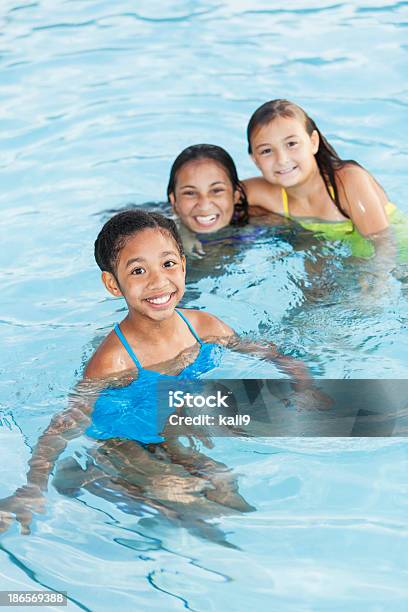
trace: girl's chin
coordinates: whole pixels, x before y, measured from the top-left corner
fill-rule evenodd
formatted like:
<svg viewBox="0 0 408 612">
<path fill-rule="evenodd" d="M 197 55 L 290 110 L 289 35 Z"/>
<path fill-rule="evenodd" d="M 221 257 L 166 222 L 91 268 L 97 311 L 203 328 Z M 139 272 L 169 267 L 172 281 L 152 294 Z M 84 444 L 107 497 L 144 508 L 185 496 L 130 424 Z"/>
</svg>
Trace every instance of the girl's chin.
<svg viewBox="0 0 408 612">
<path fill-rule="evenodd" d="M 208 234 L 213 233 L 225 227 L 225 225 L 221 224 L 210 228 L 196 227 L 194 229 L 195 232 L 201 234 Z"/>
<path fill-rule="evenodd" d="M 157 310 L 149 309 L 149 311 L 144 313 L 145 315 L 146 316 L 152 320 L 159 321 L 163 321 L 168 319 L 172 317 L 174 313 L 176 305 L 172 307 L 165 309 Z"/>
</svg>

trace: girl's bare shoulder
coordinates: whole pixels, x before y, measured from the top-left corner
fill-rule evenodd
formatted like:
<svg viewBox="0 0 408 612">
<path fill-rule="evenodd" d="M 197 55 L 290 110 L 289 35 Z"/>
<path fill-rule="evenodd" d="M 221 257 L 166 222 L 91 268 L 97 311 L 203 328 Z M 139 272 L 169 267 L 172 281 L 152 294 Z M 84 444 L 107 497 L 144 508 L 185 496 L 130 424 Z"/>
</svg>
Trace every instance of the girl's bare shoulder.
<svg viewBox="0 0 408 612">
<path fill-rule="evenodd" d="M 212 314 L 199 310 L 181 309 L 183 314 L 191 324 L 199 338 L 203 339 L 210 338 L 217 338 L 230 337 L 234 335 L 232 328 Z"/>
<path fill-rule="evenodd" d="M 385 229 L 388 225 L 386 210 L 386 206 L 388 199 L 384 190 L 371 174 L 364 168 L 356 164 L 348 163 L 336 171 L 336 183 L 339 195 L 340 202 L 347 213 L 360 233 L 366 236 L 377 233 Z"/>
<path fill-rule="evenodd" d="M 105 378 L 113 375 L 122 373 L 127 370 L 132 369 L 133 362 L 131 362 L 129 357 L 117 336 L 116 332 L 112 330 L 95 351 L 87 365 L 83 375 L 85 379 L 94 379 Z"/>
<path fill-rule="evenodd" d="M 368 170 L 358 164 L 352 163 L 347 163 L 336 171 L 336 182 L 338 183 L 338 187 L 342 188 L 346 190 L 349 188 L 364 189 L 370 188 L 375 190 L 386 197 L 384 189 L 381 186 L 371 174 Z"/>
<path fill-rule="evenodd" d="M 360 165 L 352 163 L 346 163 L 345 165 L 335 171 L 336 181 L 338 188 L 343 189 L 346 191 L 350 189 L 365 190 L 373 190 L 386 199 L 387 197 L 385 191 L 375 178 L 370 173 L 370 172 Z"/>
<path fill-rule="evenodd" d="M 249 211 L 251 215 L 251 209 L 262 209 L 267 212 L 271 212 L 279 214 L 284 214 L 283 208 L 281 188 L 278 186 L 270 183 L 261 177 L 253 177 L 242 181 L 244 186 L 249 206 Z"/>
</svg>

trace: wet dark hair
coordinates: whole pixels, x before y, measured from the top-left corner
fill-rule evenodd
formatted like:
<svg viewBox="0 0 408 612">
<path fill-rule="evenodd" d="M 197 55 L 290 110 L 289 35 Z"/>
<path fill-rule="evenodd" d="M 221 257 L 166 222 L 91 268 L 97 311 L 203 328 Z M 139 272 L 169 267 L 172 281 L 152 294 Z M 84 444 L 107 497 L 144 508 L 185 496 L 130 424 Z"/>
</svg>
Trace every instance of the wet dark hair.
<svg viewBox="0 0 408 612">
<path fill-rule="evenodd" d="M 248 212 L 248 203 L 245 189 L 239 180 L 235 164 L 231 156 L 222 148 L 216 145 L 204 144 L 198 144 L 187 147 L 179 154 L 172 164 L 167 190 L 168 199 L 171 193 L 175 193 L 176 182 L 178 173 L 184 164 L 192 161 L 209 159 L 217 163 L 222 166 L 230 180 L 234 191 L 238 190 L 240 194 L 240 201 L 234 205 L 234 210 L 232 218 L 230 222 L 231 225 L 245 225 L 248 221 L 249 217 Z"/>
<path fill-rule="evenodd" d="M 341 159 L 335 150 L 321 133 L 313 119 L 311 119 L 301 107 L 285 99 L 276 99 L 265 103 L 256 110 L 251 117 L 247 127 L 248 151 L 252 155 L 251 138 L 252 134 L 258 127 L 266 125 L 276 118 L 281 117 L 298 119 L 303 122 L 305 129 L 310 137 L 315 130 L 318 134 L 319 138 L 319 148 L 315 155 L 316 161 L 321 175 L 323 179 L 328 193 L 341 213 L 348 217 L 347 213 L 341 206 L 339 202 L 338 191 L 335 178 L 335 170 L 339 169 L 348 164 L 360 165 L 354 160 L 345 160 Z M 334 192 L 334 199 L 330 191 L 330 184 L 333 188 Z"/>
<path fill-rule="evenodd" d="M 147 229 L 157 229 L 168 234 L 173 239 L 177 246 L 180 256 L 184 256 L 184 249 L 176 225 L 173 220 L 169 219 L 158 213 L 151 213 L 143 210 L 131 209 L 117 213 L 104 224 L 95 242 L 94 252 L 96 262 L 101 270 L 109 272 L 116 276 L 119 253 L 124 247 L 128 239 L 137 233 Z"/>
</svg>

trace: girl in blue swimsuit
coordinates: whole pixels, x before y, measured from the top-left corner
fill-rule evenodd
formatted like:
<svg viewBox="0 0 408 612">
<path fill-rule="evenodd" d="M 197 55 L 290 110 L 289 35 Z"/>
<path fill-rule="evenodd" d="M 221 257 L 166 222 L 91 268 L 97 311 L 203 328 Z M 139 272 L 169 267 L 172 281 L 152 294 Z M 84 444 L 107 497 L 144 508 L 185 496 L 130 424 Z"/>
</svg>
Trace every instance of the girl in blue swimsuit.
<svg viewBox="0 0 408 612">
<path fill-rule="evenodd" d="M 196 378 L 216 364 L 220 344 L 224 344 L 234 333 L 232 329 L 214 316 L 198 310 L 177 310 L 176 306 L 183 297 L 185 286 L 186 265 L 183 247 L 174 222 L 157 213 L 150 213 L 140 210 L 129 210 L 117 214 L 104 225 L 95 243 L 95 258 L 102 271 L 102 280 L 107 290 L 116 297 L 124 297 L 128 308 L 128 315 L 104 340 L 91 359 L 84 373 L 85 379 L 105 379 L 110 376 L 117 376 L 136 369 L 136 377 L 156 378 L 158 374 Z"/>
<path fill-rule="evenodd" d="M 61 493 L 77 495 L 82 487 L 109 499 L 124 500 L 131 505 L 136 501 L 161 510 L 168 516 L 180 517 L 193 508 L 198 518 L 203 510 L 213 516 L 227 507 L 241 512 L 252 509 L 239 494 L 234 476 L 226 466 L 179 444 L 176 435 L 164 441 L 159 424 L 156 396 L 158 381 L 172 377 L 197 379 L 214 367 L 226 346 L 272 359 L 286 372 L 302 379 L 298 385 L 308 384 L 306 369 L 301 363 L 278 354 L 273 344 L 263 347 L 239 344 L 232 329 L 214 316 L 201 311 L 176 309 L 185 289 L 185 256 L 174 222 L 160 215 L 139 210 L 131 210 L 118 213 L 104 225 L 95 243 L 95 258 L 102 271 L 103 284 L 112 295 L 125 297 L 129 313 L 108 335 L 93 355 L 86 368 L 83 381 L 71 402 L 69 409 L 55 416 L 34 449 L 27 475 L 27 483 L 8 498 L 0 501 L 0 530 L 7 528 L 15 516 L 27 533 L 33 513 L 44 511 L 44 497 L 50 473 L 69 440 L 78 436 L 85 430 L 88 436 L 101 441 L 84 456 L 85 470 L 71 457 L 61 462 L 54 484 Z M 199 518 L 191 524 L 192 530 L 203 526 Z"/>
<path fill-rule="evenodd" d="M 226 346 L 242 352 L 253 352 L 272 360 L 285 371 L 298 377 L 306 377 L 304 365 L 280 354 L 273 345 L 258 347 L 240 342 L 231 328 L 211 314 L 196 310 L 175 309 L 185 290 L 185 258 L 182 244 L 174 222 L 158 214 L 135 209 L 119 213 L 106 223 L 95 242 L 95 258 L 102 271 L 102 282 L 112 295 L 125 297 L 129 312 L 124 320 L 116 326 L 98 348 L 85 369 L 84 379 L 108 382 L 108 387 L 99 395 L 93 410 L 92 423 L 85 432 L 90 436 L 99 439 L 122 438 L 136 440 L 143 444 L 164 442 L 164 438 L 159 434 L 156 396 L 158 381 L 175 376 L 184 379 L 197 379 L 217 365 Z M 115 377 L 114 385 L 109 384 L 109 377 Z"/>
<path fill-rule="evenodd" d="M 72 456 L 60 462 L 53 484 L 62 493 L 76 496 L 84 488 L 100 496 L 125 505 L 129 512 L 140 513 L 147 507 L 154 508 L 166 516 L 180 521 L 194 531 L 223 542 L 225 537 L 200 519 L 201 513 L 215 515 L 226 511 L 226 505 L 239 511 L 247 511 L 252 509 L 238 493 L 235 478 L 227 467 L 177 443 L 176 438 L 164 446 L 157 420 L 156 390 L 159 380 L 174 377 L 196 379 L 216 365 L 225 343 L 233 334 L 231 328 L 210 314 L 193 310 L 175 310 L 183 295 L 185 284 L 185 260 L 183 247 L 174 222 L 160 215 L 139 210 L 130 210 L 117 214 L 104 225 L 95 243 L 95 258 L 102 271 L 102 281 L 112 295 L 124 297 L 128 307 L 128 314 L 103 341 L 87 365 L 84 377 L 71 401 L 69 409 L 55 416 L 39 440 L 30 459 L 26 485 L 4 500 L 0 500 L 0 532 L 8 527 L 15 517 L 20 523 L 24 534 L 29 532 L 33 512 L 43 512 L 49 476 L 69 440 L 78 436 L 85 430 L 88 436 L 101 441 L 84 454 L 85 471 Z"/>
</svg>

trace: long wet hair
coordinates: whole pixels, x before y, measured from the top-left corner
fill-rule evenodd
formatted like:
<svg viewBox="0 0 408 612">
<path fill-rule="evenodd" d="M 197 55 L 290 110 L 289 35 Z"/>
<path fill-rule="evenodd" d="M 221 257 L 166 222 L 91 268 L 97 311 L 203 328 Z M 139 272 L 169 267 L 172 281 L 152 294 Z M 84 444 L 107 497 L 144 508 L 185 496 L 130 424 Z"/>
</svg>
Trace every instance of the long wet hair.
<svg viewBox="0 0 408 612">
<path fill-rule="evenodd" d="M 303 124 L 310 137 L 315 130 L 319 137 L 319 148 L 315 155 L 316 161 L 321 175 L 323 179 L 328 193 L 334 203 L 343 215 L 350 217 L 340 205 L 335 176 L 335 171 L 350 163 L 359 166 L 355 160 L 345 160 L 341 159 L 335 150 L 321 133 L 313 119 L 299 106 L 285 99 L 276 99 L 265 103 L 256 110 L 251 117 L 247 127 L 248 151 L 252 155 L 251 138 L 252 134 L 258 127 L 266 125 L 278 117 L 293 118 L 300 120 Z M 334 195 L 334 199 L 330 191 L 330 186 L 333 187 Z"/>
<path fill-rule="evenodd" d="M 178 173 L 184 164 L 193 161 L 209 159 L 217 163 L 222 166 L 231 182 L 233 189 L 238 191 L 240 195 L 240 199 L 234 206 L 234 211 L 230 223 L 232 225 L 241 226 L 246 224 L 249 218 L 248 211 L 248 203 L 245 189 L 239 180 L 235 164 L 231 156 L 222 148 L 216 145 L 204 144 L 198 144 L 187 147 L 179 154 L 172 165 L 167 189 L 168 200 L 171 193 L 175 194 L 175 190 Z"/>
<path fill-rule="evenodd" d="M 94 253 L 96 262 L 101 270 L 112 273 L 116 277 L 118 260 L 120 252 L 124 247 L 129 238 L 138 233 L 146 229 L 157 229 L 165 233 L 171 237 L 176 244 L 181 257 L 185 255 L 181 239 L 174 221 L 158 213 L 151 213 L 143 210 L 131 209 L 120 212 L 116 214 L 106 222 L 99 233 L 95 242 Z"/>
</svg>

